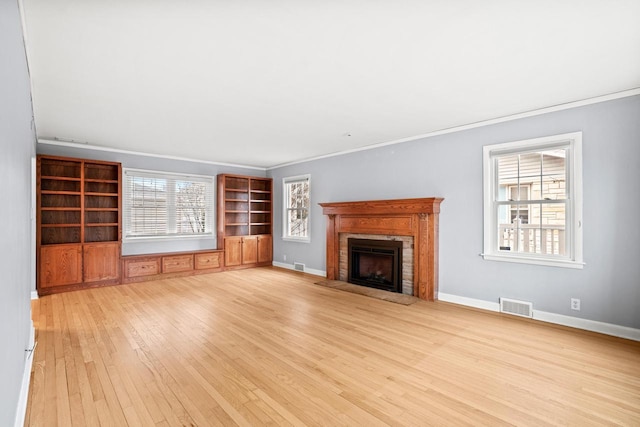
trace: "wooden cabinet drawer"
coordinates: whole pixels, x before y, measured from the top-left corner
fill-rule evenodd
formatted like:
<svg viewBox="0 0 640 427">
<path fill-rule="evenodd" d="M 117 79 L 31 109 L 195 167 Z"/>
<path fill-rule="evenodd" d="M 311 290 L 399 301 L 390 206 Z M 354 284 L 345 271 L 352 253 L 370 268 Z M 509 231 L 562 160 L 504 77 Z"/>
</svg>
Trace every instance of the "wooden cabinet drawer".
<svg viewBox="0 0 640 427">
<path fill-rule="evenodd" d="M 155 275 L 160 273 L 160 258 L 145 258 L 147 259 L 125 260 L 125 273 L 126 277 L 139 277 L 146 276 Z"/>
<path fill-rule="evenodd" d="M 220 268 L 221 266 L 220 258 L 222 253 L 220 252 L 212 252 L 210 253 L 199 253 L 195 254 L 195 269 L 197 270 L 217 268 Z"/>
<path fill-rule="evenodd" d="M 167 273 L 180 272 L 193 270 L 193 255 L 189 254 L 190 255 L 185 255 L 167 256 L 162 258 L 162 272 Z"/>
</svg>

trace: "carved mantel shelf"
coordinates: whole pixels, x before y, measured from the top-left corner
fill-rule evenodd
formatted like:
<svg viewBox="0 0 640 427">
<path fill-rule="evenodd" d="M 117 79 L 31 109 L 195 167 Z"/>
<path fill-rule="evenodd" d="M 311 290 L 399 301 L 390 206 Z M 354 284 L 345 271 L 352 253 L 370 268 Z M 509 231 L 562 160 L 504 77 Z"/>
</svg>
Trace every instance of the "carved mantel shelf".
<svg viewBox="0 0 640 427">
<path fill-rule="evenodd" d="M 440 204 L 444 198 L 424 198 L 348 202 L 320 203 L 324 215 L 327 215 L 327 256 L 326 265 L 327 279 L 334 280 L 338 279 L 339 259 L 339 233 L 348 233 L 409 236 L 414 237 L 414 295 L 424 300 L 433 301 L 437 299 L 438 285 L 438 237 Z"/>
</svg>

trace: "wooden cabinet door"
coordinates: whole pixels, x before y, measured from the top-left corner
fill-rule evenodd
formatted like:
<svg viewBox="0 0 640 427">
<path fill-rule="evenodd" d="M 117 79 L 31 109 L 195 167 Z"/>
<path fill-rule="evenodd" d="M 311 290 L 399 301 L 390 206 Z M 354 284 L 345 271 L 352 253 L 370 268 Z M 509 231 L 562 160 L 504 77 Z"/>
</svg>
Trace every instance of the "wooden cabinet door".
<svg viewBox="0 0 640 427">
<path fill-rule="evenodd" d="M 234 266 L 242 264 L 242 239 L 244 238 L 237 236 L 239 237 L 224 237 L 224 244 L 225 266 Z"/>
<path fill-rule="evenodd" d="M 258 260 L 258 236 L 244 236 L 242 239 L 242 264 L 255 264 Z"/>
<path fill-rule="evenodd" d="M 242 255 L 242 264 L 253 264 L 257 262 L 258 245 L 258 241 L 257 236 L 243 236 Z"/>
<path fill-rule="evenodd" d="M 115 280 L 119 278 L 119 243 L 102 243 L 100 244 L 85 244 L 83 248 L 84 268 L 84 282 L 95 282 L 100 281 Z"/>
<path fill-rule="evenodd" d="M 42 246 L 40 250 L 39 271 L 39 287 L 48 287 L 74 284 L 82 282 L 82 247 L 79 245 L 62 245 Z"/>
<path fill-rule="evenodd" d="M 257 260 L 259 263 L 270 262 L 272 261 L 272 236 L 268 235 L 260 235 L 258 237 L 257 256 Z"/>
</svg>

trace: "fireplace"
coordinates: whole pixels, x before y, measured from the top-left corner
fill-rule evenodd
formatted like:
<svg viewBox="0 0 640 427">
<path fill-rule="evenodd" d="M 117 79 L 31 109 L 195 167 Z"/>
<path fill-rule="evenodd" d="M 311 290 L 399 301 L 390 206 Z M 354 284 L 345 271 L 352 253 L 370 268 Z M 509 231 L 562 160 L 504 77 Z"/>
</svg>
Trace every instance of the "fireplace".
<svg viewBox="0 0 640 427">
<path fill-rule="evenodd" d="M 357 239 L 349 238 L 348 243 L 348 281 L 351 283 L 398 293 L 402 293 L 402 253 L 403 241 Z"/>
<path fill-rule="evenodd" d="M 339 280 L 340 266 L 341 259 L 340 235 L 353 234 L 378 235 L 384 238 L 390 236 L 410 237 L 411 241 L 411 254 L 404 255 L 412 258 L 413 278 L 412 276 L 413 292 L 407 292 L 427 301 L 436 301 L 438 290 L 438 228 L 441 197 L 426 198 L 325 203 L 320 203 L 327 218 L 326 237 L 327 246 L 326 263 L 326 277 L 330 280 Z"/>
</svg>

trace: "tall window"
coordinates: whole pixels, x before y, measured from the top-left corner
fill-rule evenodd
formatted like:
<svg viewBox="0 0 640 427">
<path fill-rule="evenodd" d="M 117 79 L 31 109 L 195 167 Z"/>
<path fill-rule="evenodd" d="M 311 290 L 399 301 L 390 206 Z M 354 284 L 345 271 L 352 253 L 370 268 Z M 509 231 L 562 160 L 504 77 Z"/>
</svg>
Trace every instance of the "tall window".
<svg viewBox="0 0 640 427">
<path fill-rule="evenodd" d="M 309 241 L 310 237 L 309 232 L 310 183 L 310 175 L 301 176 L 286 178 L 283 180 L 284 186 L 284 227 L 283 238 L 292 240 Z"/>
<path fill-rule="evenodd" d="M 213 236 L 213 177 L 192 175 L 186 175 L 149 171 L 126 169 L 124 173 L 124 191 L 123 204 L 125 239 L 160 237 Z"/>
<path fill-rule="evenodd" d="M 582 233 L 581 132 L 549 137 L 485 146 L 484 153 L 484 259 L 582 268 Z"/>
</svg>

